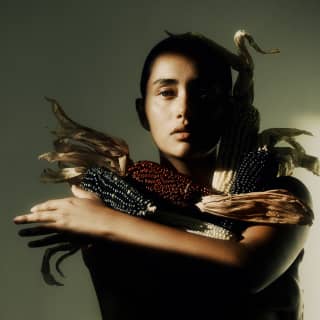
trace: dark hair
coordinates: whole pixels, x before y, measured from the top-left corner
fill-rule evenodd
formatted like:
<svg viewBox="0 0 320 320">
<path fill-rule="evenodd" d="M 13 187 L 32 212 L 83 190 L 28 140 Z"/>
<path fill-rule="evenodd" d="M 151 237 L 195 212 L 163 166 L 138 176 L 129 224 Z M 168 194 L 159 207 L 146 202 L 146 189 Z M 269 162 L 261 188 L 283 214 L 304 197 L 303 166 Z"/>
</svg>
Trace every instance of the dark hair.
<svg viewBox="0 0 320 320">
<path fill-rule="evenodd" d="M 140 83 L 140 89 L 142 97 L 145 98 L 146 94 L 147 83 L 150 76 L 153 64 L 156 58 L 160 55 L 166 53 L 178 53 L 191 58 L 206 75 L 209 75 L 218 88 L 218 92 L 223 96 L 227 96 L 231 94 L 232 86 L 232 82 L 231 67 L 226 62 L 224 58 L 217 51 L 213 45 L 211 40 L 201 35 L 190 33 L 179 34 L 175 35 L 167 32 L 169 36 L 155 45 L 149 53 L 145 61 L 142 72 Z"/>
</svg>

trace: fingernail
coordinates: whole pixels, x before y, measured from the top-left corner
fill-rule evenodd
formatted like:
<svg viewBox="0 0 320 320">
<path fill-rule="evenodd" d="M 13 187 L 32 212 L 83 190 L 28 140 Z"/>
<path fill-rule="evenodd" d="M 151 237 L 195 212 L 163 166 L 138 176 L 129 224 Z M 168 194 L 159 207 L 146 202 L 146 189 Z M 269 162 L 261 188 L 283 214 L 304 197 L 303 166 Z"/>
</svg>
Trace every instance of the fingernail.
<svg viewBox="0 0 320 320">
<path fill-rule="evenodd" d="M 33 206 L 30 210 L 32 212 L 36 211 L 37 206 Z"/>
<path fill-rule="evenodd" d="M 22 220 L 22 217 L 20 216 L 16 216 L 15 218 L 14 216 L 13 222 L 18 222 Z"/>
</svg>

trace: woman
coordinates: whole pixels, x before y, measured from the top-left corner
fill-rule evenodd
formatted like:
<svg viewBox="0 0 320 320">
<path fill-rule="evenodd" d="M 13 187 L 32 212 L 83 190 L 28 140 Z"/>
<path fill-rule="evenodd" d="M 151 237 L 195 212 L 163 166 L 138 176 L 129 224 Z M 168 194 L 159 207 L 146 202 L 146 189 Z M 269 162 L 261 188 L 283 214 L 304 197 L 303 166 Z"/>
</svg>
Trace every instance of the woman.
<svg viewBox="0 0 320 320">
<path fill-rule="evenodd" d="M 72 185 L 73 198 L 50 200 L 34 206 L 29 214 L 16 217 L 14 221 L 19 224 L 35 222 L 41 224 L 27 235 L 37 235 L 56 232 L 87 238 L 90 244 L 82 247 L 84 259 L 91 273 L 104 319 L 178 318 L 247 319 L 297 319 L 302 315 L 299 306 L 299 290 L 295 281 L 297 267 L 309 229 L 308 225 L 287 225 L 256 223 L 239 224 L 237 241 L 228 241 L 195 234 L 153 221 L 128 215 L 104 205 L 97 195 Z M 159 151 L 161 166 L 189 178 L 195 183 L 213 191 L 212 185 L 218 170 L 217 147 L 222 135 L 230 125 L 230 115 L 233 111 L 230 102 L 232 88 L 231 69 L 221 53 L 214 51 L 206 39 L 192 34 L 171 35 L 153 48 L 146 60 L 141 79 L 141 97 L 135 102 L 142 126 L 149 131 Z M 292 178 L 272 178 L 264 185 L 271 189 L 286 189 L 311 206 L 309 193 L 302 183 Z"/>
</svg>

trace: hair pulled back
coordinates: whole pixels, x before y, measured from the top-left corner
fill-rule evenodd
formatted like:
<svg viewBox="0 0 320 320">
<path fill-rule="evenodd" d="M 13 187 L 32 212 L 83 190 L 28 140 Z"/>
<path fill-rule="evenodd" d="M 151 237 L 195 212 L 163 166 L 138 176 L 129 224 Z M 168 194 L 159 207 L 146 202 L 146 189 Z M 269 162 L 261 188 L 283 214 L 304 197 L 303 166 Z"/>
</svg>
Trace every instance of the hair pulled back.
<svg viewBox="0 0 320 320">
<path fill-rule="evenodd" d="M 151 73 L 153 64 L 157 57 L 166 53 L 176 53 L 187 57 L 194 61 L 198 68 L 215 83 L 219 95 L 224 96 L 230 96 L 232 89 L 232 82 L 231 67 L 221 55 L 215 49 L 210 39 L 198 34 L 193 33 L 173 34 L 166 32 L 169 36 L 161 41 L 153 47 L 147 56 L 142 71 L 140 83 L 140 89 L 142 98 L 146 98 L 147 83 Z"/>
</svg>

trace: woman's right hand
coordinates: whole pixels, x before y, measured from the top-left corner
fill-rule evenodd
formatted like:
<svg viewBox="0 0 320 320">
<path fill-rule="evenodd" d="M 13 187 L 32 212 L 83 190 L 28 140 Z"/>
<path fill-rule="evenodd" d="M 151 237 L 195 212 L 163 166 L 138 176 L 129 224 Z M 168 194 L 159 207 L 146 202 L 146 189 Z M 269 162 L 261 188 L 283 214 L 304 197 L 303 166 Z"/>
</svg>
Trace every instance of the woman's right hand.
<svg viewBox="0 0 320 320">
<path fill-rule="evenodd" d="M 34 227 L 21 229 L 18 234 L 23 237 L 48 236 L 37 240 L 30 241 L 28 244 L 29 247 L 42 247 L 60 243 L 70 242 L 77 243 L 81 244 L 85 238 L 79 235 L 75 234 L 78 230 L 63 230 L 62 223 L 60 227 L 57 220 L 55 225 L 50 221 L 45 221 L 44 213 L 40 211 L 43 211 L 44 207 L 40 207 L 38 211 L 36 205 L 30 210 L 34 212 L 27 215 L 19 216 L 14 219 L 14 222 L 18 224 L 24 224 L 34 222 L 46 222 L 45 224 L 41 224 Z M 86 191 L 75 185 L 71 185 L 71 191 L 75 198 L 82 199 L 90 200 L 94 203 L 104 205 L 100 199 L 96 194 L 92 192 Z M 52 200 L 46 201 L 47 205 L 54 202 L 52 201 L 57 201 L 58 203 L 71 202 L 72 198 L 68 198 L 66 199 Z M 50 219 L 50 214 L 53 221 L 54 215 L 54 211 L 49 211 L 47 214 L 47 220 Z M 63 228 L 68 229 L 67 224 Z"/>
</svg>

